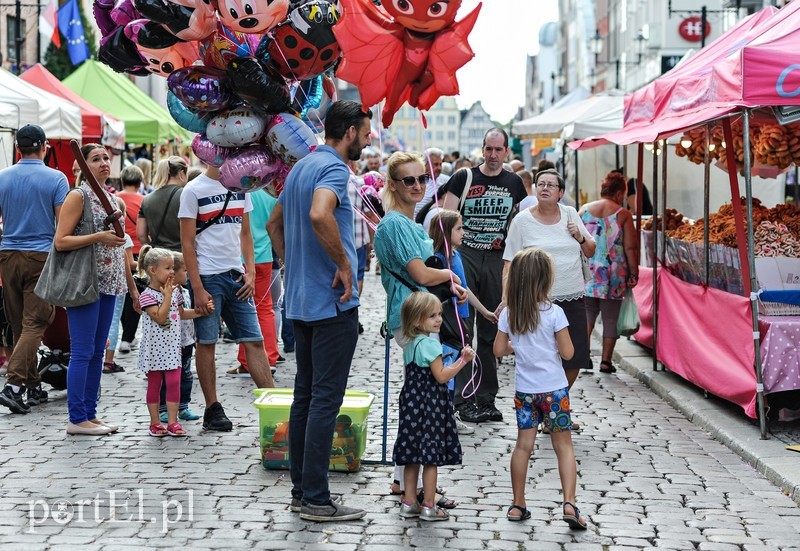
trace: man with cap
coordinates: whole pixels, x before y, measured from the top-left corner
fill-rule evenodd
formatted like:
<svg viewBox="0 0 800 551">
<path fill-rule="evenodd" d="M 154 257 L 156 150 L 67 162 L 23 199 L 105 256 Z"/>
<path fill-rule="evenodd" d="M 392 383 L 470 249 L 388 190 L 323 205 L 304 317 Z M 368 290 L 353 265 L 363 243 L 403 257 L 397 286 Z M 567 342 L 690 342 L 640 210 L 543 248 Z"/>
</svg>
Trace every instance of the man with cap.
<svg viewBox="0 0 800 551">
<path fill-rule="evenodd" d="M 44 331 L 51 322 L 54 315 L 53 307 L 36 296 L 33 291 L 46 261 L 54 236 L 56 222 L 68 191 L 68 183 L 64 174 L 48 167 L 43 162 L 49 146 L 42 128 L 35 125 L 25 125 L 16 133 L 16 149 L 21 158 L 17 164 L 0 171 L 0 211 L 3 221 L 3 234 L 0 246 L 0 275 L 3 285 L 5 311 L 14 335 L 14 349 L 9 361 L 6 385 L 0 393 L 0 403 L 15 413 L 28 413 L 31 406 L 47 401 L 47 393 L 42 390 L 37 367 L 37 354 Z M 23 398 L 27 388 L 27 404 Z"/>
</svg>

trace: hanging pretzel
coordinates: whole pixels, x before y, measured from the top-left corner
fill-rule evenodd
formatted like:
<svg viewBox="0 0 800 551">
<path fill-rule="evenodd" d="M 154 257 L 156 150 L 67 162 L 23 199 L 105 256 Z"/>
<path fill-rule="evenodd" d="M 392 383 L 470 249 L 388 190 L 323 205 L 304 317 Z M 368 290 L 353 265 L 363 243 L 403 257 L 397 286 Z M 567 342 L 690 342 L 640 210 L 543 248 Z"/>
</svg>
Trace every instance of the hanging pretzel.
<svg viewBox="0 0 800 551">
<path fill-rule="evenodd" d="M 90 170 L 88 165 L 81 152 L 81 148 L 77 140 L 73 139 L 70 143 L 71 148 L 76 160 L 85 179 L 98 198 L 107 215 L 104 221 L 105 228 L 109 228 L 113 226 L 115 232 L 118 237 L 124 237 L 124 231 L 120 219 L 122 212 L 112 206 L 104 190 Z"/>
</svg>

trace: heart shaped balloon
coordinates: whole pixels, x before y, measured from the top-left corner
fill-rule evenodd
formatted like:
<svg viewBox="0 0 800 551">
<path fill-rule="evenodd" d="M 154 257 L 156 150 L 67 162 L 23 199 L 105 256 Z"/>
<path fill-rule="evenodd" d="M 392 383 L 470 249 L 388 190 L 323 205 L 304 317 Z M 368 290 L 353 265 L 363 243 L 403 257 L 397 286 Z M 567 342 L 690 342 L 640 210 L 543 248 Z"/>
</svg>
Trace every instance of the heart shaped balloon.
<svg viewBox="0 0 800 551">
<path fill-rule="evenodd" d="M 192 143 L 192 150 L 198 158 L 209 166 L 220 167 L 223 163 L 236 149 L 219 146 L 213 143 L 207 138 L 205 134 L 200 133 L 195 136 Z"/>
<path fill-rule="evenodd" d="M 220 183 L 229 190 L 235 192 L 249 192 L 264 188 L 269 184 L 280 170 L 281 164 L 276 159 L 267 146 L 261 145 L 255 145 L 238 150 L 227 158 L 220 168 Z"/>
</svg>

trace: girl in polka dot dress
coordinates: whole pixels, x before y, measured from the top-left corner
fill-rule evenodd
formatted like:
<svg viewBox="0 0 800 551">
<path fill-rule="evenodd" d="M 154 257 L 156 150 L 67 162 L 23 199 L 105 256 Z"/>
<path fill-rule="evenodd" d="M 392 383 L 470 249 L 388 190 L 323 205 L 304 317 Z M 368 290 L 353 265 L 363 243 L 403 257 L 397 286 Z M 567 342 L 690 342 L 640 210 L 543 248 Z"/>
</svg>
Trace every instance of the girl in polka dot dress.
<svg viewBox="0 0 800 551">
<path fill-rule="evenodd" d="M 140 345 L 138 366 L 147 376 L 148 381 L 146 399 L 147 406 L 150 416 L 149 434 L 154 437 L 175 436 L 186 436 L 186 432 L 177 421 L 180 396 L 181 360 L 181 319 L 193 319 L 199 316 L 197 309 L 185 310 L 182 294 L 174 279 L 174 260 L 172 250 L 153 248 L 146 245 L 141 249 L 139 259 L 139 272 L 149 277 L 149 285 L 140 295 L 140 307 L 146 315 L 142 317 L 142 339 Z M 162 379 L 166 387 L 166 401 L 168 417 L 168 424 L 166 428 L 160 423 L 158 412 Z M 208 307 L 213 310 L 213 303 Z"/>
<path fill-rule="evenodd" d="M 554 277 L 553 258 L 544 250 L 532 247 L 518 252 L 511 261 L 503 299 L 507 306 L 501 313 L 493 348 L 494 356 L 504 356 L 515 353 L 516 391 L 514 400 L 518 427 L 518 437 L 511 459 L 511 476 L 513 501 L 507 512 L 508 521 L 521 521 L 531 519 L 531 512 L 526 508 L 525 492 L 528 464 L 532 453 L 539 423 L 550 430 L 553 448 L 556 453 L 564 500 L 562 519 L 573 529 L 586 529 L 586 523 L 575 504 L 576 480 L 576 464 L 571 436 L 572 426 L 567 378 L 562 365 L 562 358 L 568 360 L 574 355 L 574 349 L 568 330 L 569 325 L 563 310 L 549 299 Z"/>
</svg>

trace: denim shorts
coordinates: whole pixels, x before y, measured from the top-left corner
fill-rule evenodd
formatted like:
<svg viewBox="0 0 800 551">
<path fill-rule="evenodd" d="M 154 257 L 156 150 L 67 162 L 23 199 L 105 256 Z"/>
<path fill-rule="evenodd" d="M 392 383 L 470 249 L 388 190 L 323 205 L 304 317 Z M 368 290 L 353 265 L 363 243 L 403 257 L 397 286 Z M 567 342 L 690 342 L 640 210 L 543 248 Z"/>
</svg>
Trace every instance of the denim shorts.
<svg viewBox="0 0 800 551">
<path fill-rule="evenodd" d="M 532 394 L 516 392 L 514 400 L 518 427 L 521 430 L 535 428 L 541 423 L 552 432 L 571 430 L 572 426 L 568 387 L 552 391 Z"/>
<path fill-rule="evenodd" d="M 220 331 L 220 316 L 225 323 L 236 343 L 262 341 L 263 339 L 258 322 L 255 304 L 252 298 L 242 301 L 236 297 L 236 293 L 243 285 L 243 281 L 237 281 L 243 274 L 235 270 L 232 270 L 218 274 L 200 276 L 205 290 L 213 297 L 215 310 L 207 316 L 199 317 L 194 320 L 196 335 L 196 341 L 201 344 L 213 344 L 217 342 Z"/>
<path fill-rule="evenodd" d="M 363 281 L 367 263 L 367 246 L 365 245 L 355 251 L 357 252 L 357 281 Z"/>
</svg>

